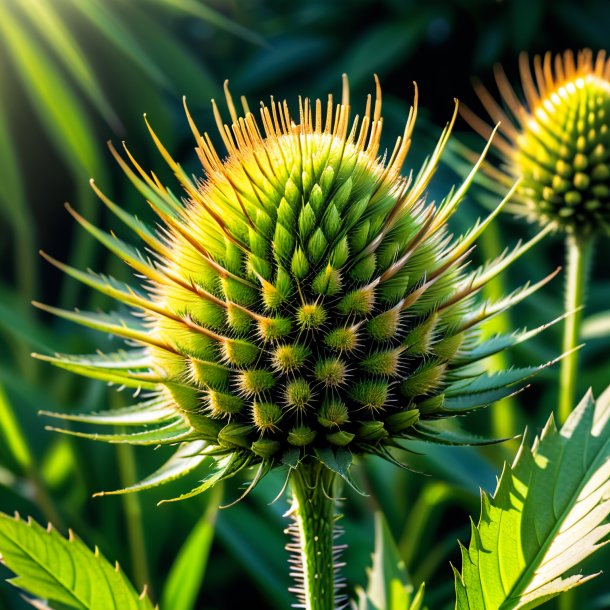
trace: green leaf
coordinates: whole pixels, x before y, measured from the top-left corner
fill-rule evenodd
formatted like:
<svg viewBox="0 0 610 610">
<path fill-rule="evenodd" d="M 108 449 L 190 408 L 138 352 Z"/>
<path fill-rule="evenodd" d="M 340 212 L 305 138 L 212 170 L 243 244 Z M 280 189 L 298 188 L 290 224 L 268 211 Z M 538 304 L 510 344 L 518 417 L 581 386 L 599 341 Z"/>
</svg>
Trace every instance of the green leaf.
<svg viewBox="0 0 610 610">
<path fill-rule="evenodd" d="M 422 584 L 413 598 L 414 587 L 407 572 L 404 561 L 401 557 L 383 514 L 379 512 L 375 514 L 375 549 L 372 557 L 373 561 L 372 567 L 368 572 L 369 577 L 367 590 L 357 589 L 358 601 L 356 610 L 422 610 L 423 603 L 424 584 Z"/>
<path fill-rule="evenodd" d="M 545 324 L 531 330 L 522 329 L 509 334 L 497 334 L 493 336 L 460 355 L 456 359 L 459 364 L 465 364 L 475 362 L 499 353 L 524 342 L 536 336 L 548 328 L 563 320 L 567 314 L 565 314 Z"/>
<path fill-rule="evenodd" d="M 583 340 L 598 339 L 606 338 L 610 337 L 610 311 L 604 311 L 590 316 L 583 321 L 581 336 Z"/>
<path fill-rule="evenodd" d="M 144 592 L 138 595 L 123 573 L 104 558 L 96 547 L 94 553 L 71 532 L 68 540 L 50 527 L 46 530 L 31 519 L 27 522 L 22 521 L 18 515 L 13 518 L 0 512 L 0 555 L 2 562 L 17 576 L 8 582 L 37 598 L 69 608 L 81 610 L 153 610 L 152 604 Z"/>
<path fill-rule="evenodd" d="M 182 477 L 197 468 L 205 459 L 210 460 L 209 456 L 203 452 L 206 445 L 205 441 L 199 440 L 185 443 L 173 454 L 171 458 L 152 474 L 140 481 L 123 489 L 107 492 L 107 491 L 94 494 L 96 496 L 115 495 L 140 491 L 151 489 Z"/>
<path fill-rule="evenodd" d="M 125 57 L 130 59 L 156 83 L 167 89 L 171 89 L 168 79 L 156 65 L 133 36 L 121 18 L 117 15 L 104 3 L 97 0 L 90 0 L 86 2 L 80 2 L 73 0 L 74 7 L 82 11 L 83 15 L 118 49 L 122 52 Z"/>
<path fill-rule="evenodd" d="M 316 456 L 326 467 L 337 474 L 355 491 L 359 494 L 364 496 L 367 494 L 358 487 L 350 473 L 352 462 L 352 456 L 351 452 L 341 448 L 334 450 L 330 448 L 321 448 L 316 450 Z"/>
<path fill-rule="evenodd" d="M 208 500 L 208 507 L 204 514 L 187 538 L 172 566 L 164 586 L 161 598 L 161 607 L 176 610 L 194 610 L 198 594 L 204 578 L 213 540 L 217 513 L 222 494 L 222 485 L 217 485 L 211 492 L 211 496 Z"/>
<path fill-rule="evenodd" d="M 588 393 L 558 432 L 552 416 L 530 451 L 523 444 L 512 466 L 505 468 L 493 498 L 483 493 L 480 523 L 472 528 L 472 538 L 469 548 L 462 547 L 462 573 L 455 572 L 457 610 L 495 608 L 501 610 L 534 608 L 563 592 L 587 581 L 596 575 L 576 573 L 574 568 L 601 546 L 610 532 L 610 524 L 604 523 L 610 514 L 610 387 L 597 401 Z"/>
<path fill-rule="evenodd" d="M 79 174 L 84 171 L 90 174 L 95 173 L 101 166 L 95 143 L 96 139 L 88 117 L 82 104 L 73 90 L 55 64 L 50 60 L 49 55 L 39 44 L 36 37 L 29 36 L 7 5 L 0 21 L 0 31 L 4 43 L 27 92 L 31 99 L 34 109 L 69 167 Z"/>
<path fill-rule="evenodd" d="M 229 33 L 239 37 L 254 44 L 262 46 L 266 46 L 265 40 L 259 35 L 225 16 L 212 8 L 194 0 L 155 0 L 159 3 L 165 5 L 173 10 L 182 12 L 190 16 L 204 20 L 219 29 L 223 29 Z"/>
<path fill-rule="evenodd" d="M 71 413 L 42 411 L 38 414 L 57 419 L 90 424 L 116 426 L 138 426 L 166 422 L 175 419 L 175 407 L 165 396 L 159 396 L 130 406 L 106 411 L 87 413 Z"/>
<path fill-rule="evenodd" d="M 30 21 L 54 51 L 58 59 L 78 84 L 84 94 L 88 96 L 110 125 L 117 127 L 120 122 L 95 75 L 91 65 L 83 55 L 82 51 L 53 4 L 43 0 L 29 0 L 18 5 L 27 15 Z"/>
<path fill-rule="evenodd" d="M 151 445 L 174 444 L 187 439 L 193 433 L 192 429 L 181 417 L 154 429 L 135 432 L 130 432 L 110 434 L 86 433 L 48 426 L 45 428 L 50 431 L 57 432 L 88 439 L 112 443 L 124 443 L 136 445 Z"/>
<path fill-rule="evenodd" d="M 425 421 L 419 422 L 415 427 L 408 431 L 408 437 L 425 441 L 452 446 L 481 446 L 495 444 L 508 439 L 491 439 L 462 430 L 457 423 L 447 418 Z"/>
<path fill-rule="evenodd" d="M 206 491 L 224 480 L 232 477 L 249 465 L 251 458 L 246 452 L 235 452 L 216 460 L 213 467 L 200 483 L 200 484 L 190 491 L 175 498 L 165 499 L 159 502 L 159 504 L 180 501 L 196 496 Z"/>
<path fill-rule="evenodd" d="M 25 471 L 32 465 L 32 456 L 26 439 L 22 431 L 18 420 L 3 388 L 0 385 L 0 442 L 7 450 L 19 467 Z"/>
</svg>

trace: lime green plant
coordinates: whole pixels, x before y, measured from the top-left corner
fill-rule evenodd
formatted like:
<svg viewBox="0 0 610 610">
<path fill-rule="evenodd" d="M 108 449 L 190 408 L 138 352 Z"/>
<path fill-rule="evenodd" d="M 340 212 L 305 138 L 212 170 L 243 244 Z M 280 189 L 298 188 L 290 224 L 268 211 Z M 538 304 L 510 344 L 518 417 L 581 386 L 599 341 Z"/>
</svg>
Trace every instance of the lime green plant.
<svg viewBox="0 0 610 610">
<path fill-rule="evenodd" d="M 478 301 L 477 292 L 552 230 L 546 227 L 528 242 L 471 271 L 466 269 L 474 243 L 514 193 L 514 186 L 494 211 L 456 239 L 446 226 L 466 194 L 490 144 L 463 183 L 435 206 L 424 195 L 449 138 L 456 112 L 420 172 L 401 177 L 417 113 L 417 96 L 391 154 L 381 155 L 381 89 L 377 81 L 375 98 L 368 97 L 362 118 L 350 119 L 349 88 L 345 78 L 341 102 L 301 99 L 294 117 L 285 102 L 261 104 L 259 122 L 243 97 L 239 111 L 225 86 L 230 123 L 225 125 L 217 104 L 212 103 L 217 126 L 228 155 L 222 159 L 207 133 L 201 133 L 186 109 L 203 172 L 190 177 L 172 157 L 149 126 L 153 140 L 184 190 L 181 197 L 140 166 L 127 147 L 123 156 L 110 147 L 122 169 L 162 222 L 156 231 L 126 212 L 91 183 L 101 200 L 144 244 L 148 254 L 97 228 L 70 208 L 78 222 L 113 253 L 129 264 L 141 279 L 139 288 L 44 257 L 74 278 L 133 309 L 104 315 L 37 305 L 55 315 L 124 339 L 128 347 L 110 354 L 39 356 L 62 368 L 146 394 L 132 407 L 100 413 L 46 414 L 66 421 L 127 428 L 106 434 L 62 429 L 68 433 L 107 442 L 178 447 L 168 463 L 138 484 L 109 494 L 148 489 L 196 470 L 203 474 L 199 486 L 171 500 L 190 498 L 249 468 L 254 472 L 242 498 L 272 469 L 283 469 L 292 495 L 290 541 L 295 593 L 301 605 L 312 610 L 331 610 L 346 601 L 338 591 L 335 500 L 341 480 L 357 489 L 350 470 L 355 457 L 371 453 L 402 466 L 397 453 L 409 439 L 456 445 L 487 442 L 459 430 L 452 420 L 513 393 L 549 363 L 487 375 L 482 360 L 539 333 L 545 327 L 479 340 L 479 325 L 539 289 L 552 275 L 492 303 Z M 19 572 L 9 553 L 2 551 L 8 566 Z"/>
<path fill-rule="evenodd" d="M 506 108 L 501 107 L 481 84 L 477 88 L 480 99 L 492 120 L 499 123 L 499 135 L 493 144 L 502 158 L 503 166 L 500 170 L 488 167 L 491 176 L 500 184 L 511 184 L 516 178 L 521 181 L 511 205 L 514 212 L 565 234 L 567 251 L 566 296 L 565 308 L 571 314 L 566 318 L 563 351 L 573 350 L 579 343 L 582 312 L 585 303 L 588 269 L 596 236 L 610 234 L 610 62 L 602 50 L 595 57 L 589 49 L 578 52 L 577 57 L 570 51 L 554 56 L 550 53 L 533 58 L 533 71 L 528 57 L 523 53 L 520 60 L 521 81 L 525 102 L 521 101 L 501 68 L 496 69 L 496 79 L 499 91 Z M 564 422 L 575 400 L 578 357 L 577 352 L 572 352 L 562 363 L 558 416 Z M 463 109 L 464 116 L 485 138 L 492 129 L 468 109 Z"/>
</svg>

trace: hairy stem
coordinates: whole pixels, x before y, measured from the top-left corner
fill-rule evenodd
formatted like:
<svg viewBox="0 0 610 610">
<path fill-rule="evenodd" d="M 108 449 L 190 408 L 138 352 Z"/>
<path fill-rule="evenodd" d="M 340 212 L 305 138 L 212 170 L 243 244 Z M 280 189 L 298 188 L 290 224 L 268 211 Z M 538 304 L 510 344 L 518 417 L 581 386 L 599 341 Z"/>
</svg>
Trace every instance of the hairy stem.
<svg viewBox="0 0 610 610">
<path fill-rule="evenodd" d="M 583 307 L 585 299 L 589 265 L 594 241 L 590 238 L 581 239 L 575 236 L 568 236 L 566 241 L 567 253 L 567 262 L 565 296 L 565 308 L 567 312 L 572 312 L 566 319 L 564 327 L 563 346 L 563 351 L 567 352 L 577 347 L 579 341 Z M 558 423 L 563 424 L 569 415 L 574 405 L 576 394 L 577 371 L 579 356 L 578 351 L 574 351 L 562 359 L 560 377 L 560 391 L 558 413 Z"/>
<path fill-rule="evenodd" d="M 335 534 L 335 522 L 333 489 L 336 475 L 320 463 L 300 463 L 291 476 L 292 506 L 287 514 L 295 520 L 286 531 L 293 537 L 293 541 L 285 547 L 293 554 L 291 565 L 291 573 L 297 584 L 290 590 L 297 596 L 304 609 L 311 610 L 334 610 L 336 601 L 335 592 L 337 585 L 335 578 L 335 558 L 340 549 L 333 546 Z"/>
</svg>

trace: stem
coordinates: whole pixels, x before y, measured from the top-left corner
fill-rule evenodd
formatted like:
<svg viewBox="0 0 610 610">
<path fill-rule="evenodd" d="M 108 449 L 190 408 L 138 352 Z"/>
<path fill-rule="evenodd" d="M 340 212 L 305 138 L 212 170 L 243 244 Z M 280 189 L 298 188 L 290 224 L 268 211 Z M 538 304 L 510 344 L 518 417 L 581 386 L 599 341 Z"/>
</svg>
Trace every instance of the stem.
<svg viewBox="0 0 610 610">
<path fill-rule="evenodd" d="M 293 554 L 292 575 L 295 579 L 297 586 L 290 589 L 307 610 L 335 610 L 335 589 L 336 589 L 334 560 L 339 549 L 334 549 L 335 523 L 333 488 L 336 475 L 321 463 L 302 462 L 291 475 L 292 506 L 288 513 L 295 521 L 286 531 L 293 536 L 294 541 L 285 547 Z"/>
<path fill-rule="evenodd" d="M 151 583 L 148 566 L 146 542 L 142 521 L 142 511 L 139 496 L 133 492 L 123 495 L 123 504 L 127 525 L 127 534 L 132 568 L 135 583 L 140 589 L 146 585 L 150 591 Z M 132 485 L 138 480 L 136 470 L 134 451 L 133 446 L 126 444 L 119 444 L 117 450 L 121 482 L 124 487 Z"/>
<path fill-rule="evenodd" d="M 592 252 L 593 242 L 592 238 L 581 238 L 571 235 L 566 238 L 567 258 L 565 297 L 565 310 L 574 312 L 566 318 L 564 328 L 563 351 L 567 352 L 577 347 L 580 335 L 582 315 L 582 308 L 584 304 L 588 275 L 588 270 Z M 578 351 L 574 351 L 564 357 L 561 363 L 560 382 L 560 392 L 558 412 L 558 423 L 563 424 L 571 412 L 574 405 L 576 394 L 577 371 L 579 355 Z"/>
<path fill-rule="evenodd" d="M 496 402 L 491 410 L 492 431 L 494 438 L 512 438 L 523 428 L 518 416 L 519 410 L 516 406 L 515 397 L 508 397 Z M 502 248 L 498 246 L 504 242 L 497 222 L 492 222 L 479 238 L 483 260 L 493 260 L 500 255 Z M 510 333 L 513 327 L 508 310 L 488 320 L 482 328 L 486 338 L 497 334 Z M 508 293 L 505 280 L 502 274 L 495 277 L 483 287 L 484 298 L 494 301 L 499 300 Z M 489 357 L 489 371 L 502 371 L 510 367 L 510 362 L 505 352 L 500 352 Z"/>
</svg>

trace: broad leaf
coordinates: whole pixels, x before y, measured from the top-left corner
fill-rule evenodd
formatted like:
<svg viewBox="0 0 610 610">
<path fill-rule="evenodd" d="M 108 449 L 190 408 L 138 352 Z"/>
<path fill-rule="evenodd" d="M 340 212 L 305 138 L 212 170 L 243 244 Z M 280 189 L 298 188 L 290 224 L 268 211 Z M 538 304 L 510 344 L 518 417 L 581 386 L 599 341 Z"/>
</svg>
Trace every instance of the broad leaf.
<svg viewBox="0 0 610 610">
<path fill-rule="evenodd" d="M 26 521 L 0 513 L 0 559 L 17 576 L 9 582 L 39 599 L 48 601 L 52 607 L 56 604 L 64 608 L 83 610 L 153 610 L 153 605 L 144 592 L 139 596 L 117 565 L 112 565 L 99 552 L 98 548 L 93 552 L 71 532 L 68 540 L 50 527 L 46 530 L 32 520 Z"/>
<path fill-rule="evenodd" d="M 610 387 L 596 402 L 589 392 L 571 415 L 560 431 L 556 429 L 552 416 L 531 450 L 523 444 L 512 466 L 505 468 L 493 498 L 483 493 L 481 520 L 473 530 L 469 548 L 462 547 L 462 574 L 456 572 L 456 610 L 495 608 L 501 610 L 534 608 L 563 592 L 587 581 L 596 575 L 579 573 L 573 569 L 604 543 L 610 531 L 607 519 L 610 514 Z"/>
<path fill-rule="evenodd" d="M 353 610 L 422 610 L 424 587 L 423 583 L 413 597 L 414 588 L 385 519 L 382 513 L 375 513 L 375 549 L 372 557 L 373 564 L 370 570 L 367 590 L 357 589 L 358 601 L 352 603 Z"/>
</svg>

